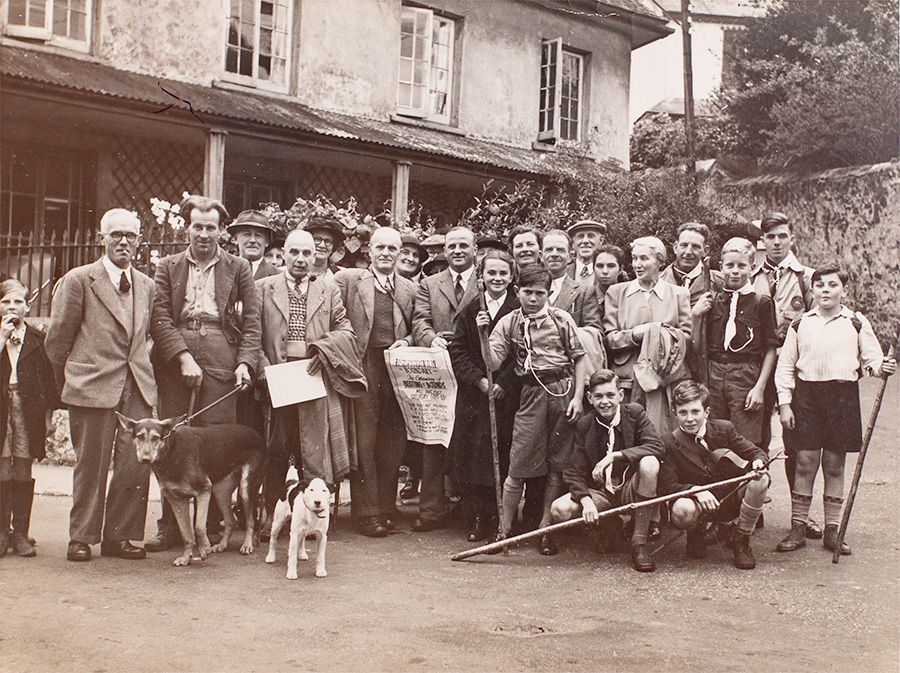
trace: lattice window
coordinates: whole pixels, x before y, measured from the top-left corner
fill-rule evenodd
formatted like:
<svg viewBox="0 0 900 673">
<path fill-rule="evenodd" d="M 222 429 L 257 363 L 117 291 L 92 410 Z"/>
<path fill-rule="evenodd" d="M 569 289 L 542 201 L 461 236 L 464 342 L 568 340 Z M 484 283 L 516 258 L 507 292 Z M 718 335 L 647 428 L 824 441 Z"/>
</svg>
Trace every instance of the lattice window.
<svg viewBox="0 0 900 673">
<path fill-rule="evenodd" d="M 422 207 L 422 216 L 435 218 L 438 230 L 457 225 L 464 211 L 474 203 L 475 194 L 465 190 L 453 189 L 437 184 L 411 181 L 409 187 L 409 200 Z"/>
<path fill-rule="evenodd" d="M 391 195 L 391 176 L 381 176 L 355 171 L 303 164 L 300 169 L 297 185 L 297 196 L 311 199 L 320 194 L 336 203 L 354 197 L 357 202 L 359 212 L 376 215 L 383 211 L 385 202 L 389 200 Z"/>
</svg>

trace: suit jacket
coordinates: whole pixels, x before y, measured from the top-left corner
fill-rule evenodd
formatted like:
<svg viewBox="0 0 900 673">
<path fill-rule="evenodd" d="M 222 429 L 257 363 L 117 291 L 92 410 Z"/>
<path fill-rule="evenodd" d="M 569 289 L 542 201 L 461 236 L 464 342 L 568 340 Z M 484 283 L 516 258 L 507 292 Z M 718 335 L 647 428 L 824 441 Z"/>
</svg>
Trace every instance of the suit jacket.
<svg viewBox="0 0 900 673">
<path fill-rule="evenodd" d="M 283 271 L 277 268 L 264 259 L 262 259 L 253 276 L 254 281 L 267 277 L 283 273 Z"/>
<path fill-rule="evenodd" d="M 246 363 L 253 371 L 256 367 L 260 348 L 260 324 L 258 299 L 249 261 L 219 249 L 220 258 L 214 268 L 216 298 L 221 328 L 229 342 L 237 347 L 237 357 L 235 363 L 223 362 L 222 366 L 228 368 L 236 367 L 240 363 Z M 180 353 L 189 350 L 177 327 L 184 303 L 188 276 L 187 250 L 160 260 L 155 277 L 156 291 L 153 305 L 151 331 L 154 342 L 154 358 L 162 365 L 168 364 Z"/>
<path fill-rule="evenodd" d="M 702 261 L 702 272 L 690 281 L 688 289 L 690 294 L 690 304 L 692 308 L 702 295 L 708 292 L 716 293 L 721 292 L 724 285 L 724 277 L 721 272 L 712 270 Z M 677 282 L 673 264 L 671 264 L 661 273 L 660 278 L 665 281 L 674 285 L 684 287 L 683 285 Z"/>
<path fill-rule="evenodd" d="M 18 391 L 22 404 L 30 453 L 33 459 L 40 460 L 45 457 L 45 412 L 59 407 L 59 396 L 52 367 L 44 348 L 45 334 L 30 326 L 26 328 L 17 363 Z M 7 433 L 9 416 L 8 391 L 9 379 L 12 370 L 6 346 L 0 349 L 0 395 L 3 403 L 0 407 L 0 446 L 4 445 Z"/>
<path fill-rule="evenodd" d="M 449 341 L 453 334 L 458 312 L 477 295 L 477 280 L 475 272 L 471 274 L 461 300 L 457 303 L 451 272 L 448 268 L 439 273 L 423 279 L 419 285 L 415 298 L 413 321 L 413 338 L 415 346 L 428 347 L 436 336 L 441 336 Z"/>
<path fill-rule="evenodd" d="M 602 329 L 602 322 L 599 302 L 596 289 L 593 283 L 587 283 L 575 281 L 566 275 L 563 279 L 559 294 L 556 299 L 551 305 L 566 311 L 570 314 L 578 327 L 590 326 Z"/>
<path fill-rule="evenodd" d="M 591 410 L 580 417 L 576 424 L 574 444 L 570 465 L 563 473 L 564 481 L 570 490 L 572 501 L 579 502 L 583 496 L 589 495 L 589 488 L 603 491 L 603 484 L 599 484 L 593 479 L 592 472 L 597 463 L 607 455 L 607 443 L 601 435 L 606 435 L 597 422 L 595 413 Z M 620 475 L 630 466 L 636 466 L 644 456 L 654 456 L 661 459 L 664 455 L 664 445 L 655 428 L 643 408 L 637 404 L 621 404 L 620 422 L 615 431 L 621 439 L 621 451 L 628 464 L 614 464 L 613 475 Z"/>
<path fill-rule="evenodd" d="M 341 297 L 349 320 L 356 335 L 360 353 L 364 355 L 371 332 L 375 301 L 375 276 L 373 272 L 368 269 L 341 269 L 334 277 L 334 281 L 340 289 Z M 413 308 L 416 289 L 415 284 L 395 273 L 393 277 L 394 291 L 393 312 L 395 339 L 411 339 Z"/>
<path fill-rule="evenodd" d="M 764 451 L 739 434 L 730 421 L 719 419 L 709 419 L 707 423 L 705 438 L 708 449 L 699 444 L 690 436 L 678 429 L 665 435 L 663 439 L 666 448 L 665 459 L 660 472 L 658 493 L 667 494 L 685 490 L 693 486 L 712 483 L 728 476 L 717 472 L 714 458 L 712 452 L 718 449 L 728 449 L 749 463 L 757 459 L 765 461 L 769 458 Z"/>
<path fill-rule="evenodd" d="M 53 294 L 51 325 L 45 341 L 45 349 L 53 367 L 57 384 L 62 388 L 62 402 L 76 406 L 111 409 L 119 404 L 128 373 L 132 375 L 146 403 L 153 407 L 157 400 L 156 384 L 150 360 L 150 339 L 151 305 L 155 294 L 153 281 L 132 266 L 133 328 L 129 335 L 129 318 L 123 315 L 116 288 L 112 284 L 101 259 L 94 263 L 73 269 L 61 279 Z"/>
<path fill-rule="evenodd" d="M 259 362 L 260 369 L 271 364 L 279 364 L 287 361 L 286 350 L 288 327 L 290 312 L 290 302 L 285 273 L 280 273 L 260 279 L 256 283 L 261 305 L 261 352 Z M 338 286 L 331 280 L 319 278 L 308 284 L 307 304 L 306 333 L 307 343 L 311 344 L 321 339 L 330 332 L 339 331 L 353 332 L 351 324 L 347 317 Z"/>
</svg>

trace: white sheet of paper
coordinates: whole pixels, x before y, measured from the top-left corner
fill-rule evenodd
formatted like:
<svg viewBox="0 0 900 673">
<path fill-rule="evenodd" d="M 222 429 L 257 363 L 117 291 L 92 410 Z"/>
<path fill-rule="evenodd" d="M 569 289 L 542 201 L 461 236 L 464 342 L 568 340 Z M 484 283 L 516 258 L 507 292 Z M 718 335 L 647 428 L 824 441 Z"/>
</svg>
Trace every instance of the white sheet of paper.
<svg viewBox="0 0 900 673">
<path fill-rule="evenodd" d="M 303 359 L 265 367 L 266 380 L 273 409 L 325 397 L 326 391 L 321 370 L 315 375 L 310 375 L 307 370 L 310 359 Z"/>
</svg>

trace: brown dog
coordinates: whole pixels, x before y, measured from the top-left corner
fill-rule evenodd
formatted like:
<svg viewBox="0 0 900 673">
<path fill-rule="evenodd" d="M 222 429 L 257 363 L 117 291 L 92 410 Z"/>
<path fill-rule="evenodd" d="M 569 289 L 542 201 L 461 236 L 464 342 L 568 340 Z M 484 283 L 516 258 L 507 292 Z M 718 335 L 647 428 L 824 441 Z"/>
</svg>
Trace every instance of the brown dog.
<svg viewBox="0 0 900 673">
<path fill-rule="evenodd" d="M 225 551 L 235 526 L 231 505 L 232 494 L 239 485 L 241 502 L 246 520 L 245 536 L 240 551 L 244 555 L 253 553 L 255 544 L 257 503 L 265 465 L 265 443 L 258 433 L 244 425 L 224 424 L 197 428 L 177 425 L 180 419 L 174 418 L 161 421 L 152 418 L 133 420 L 117 413 L 120 425 L 133 436 L 138 462 L 150 463 L 160 486 L 161 493 L 171 504 L 184 544 L 184 553 L 173 562 L 177 566 L 189 566 L 196 538 L 200 559 L 206 559 L 209 553 Z M 225 522 L 223 537 L 217 545 L 211 546 L 206 533 L 207 514 L 211 495 L 215 497 Z M 190 504 L 192 498 L 196 500 L 196 525 L 192 526 Z"/>
</svg>

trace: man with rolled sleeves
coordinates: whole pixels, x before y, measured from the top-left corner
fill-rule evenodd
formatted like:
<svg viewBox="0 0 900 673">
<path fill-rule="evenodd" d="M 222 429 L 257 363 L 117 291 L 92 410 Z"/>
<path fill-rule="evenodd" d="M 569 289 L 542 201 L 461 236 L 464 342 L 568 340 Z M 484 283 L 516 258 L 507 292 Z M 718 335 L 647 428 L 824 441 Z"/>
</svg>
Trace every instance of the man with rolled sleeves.
<svg viewBox="0 0 900 673">
<path fill-rule="evenodd" d="M 161 260 L 155 276 L 155 292 L 150 333 L 154 341 L 153 360 L 159 386 L 159 416 L 169 418 L 189 413 L 193 395 L 195 411 L 215 402 L 239 385 L 249 384 L 260 351 L 260 323 L 258 301 L 250 264 L 246 259 L 229 254 L 218 245 L 222 223 L 229 215 L 220 201 L 193 194 L 181 204 L 181 213 L 188 223 L 189 247 L 184 251 Z M 164 502 L 158 535 L 144 544 L 147 551 L 163 551 L 181 538 L 168 504 Z M 236 399 L 232 396 L 195 419 L 193 424 L 198 426 L 236 422 Z"/>
<path fill-rule="evenodd" d="M 398 515 L 396 504 L 399 471 L 406 443 L 405 424 L 391 384 L 384 357 L 386 349 L 412 345 L 411 331 L 415 284 L 396 273 L 396 264 L 402 244 L 400 233 L 389 227 L 380 227 L 373 232 L 369 245 L 371 264 L 367 269 L 341 269 L 334 277 L 354 332 L 362 358 L 368 389 L 364 395 L 353 400 L 356 430 L 358 469 L 350 475 L 352 512 L 362 534 L 371 537 L 384 537 L 395 523 Z"/>
<path fill-rule="evenodd" d="M 107 211 L 101 219 L 101 235 L 106 254 L 98 261 L 67 272 L 53 294 L 52 321 L 44 346 L 55 371 L 56 380 L 62 387 L 62 402 L 68 406 L 71 435 L 77 460 L 73 476 L 73 494 L 67 555 L 69 561 L 88 561 L 91 557 L 91 545 L 101 542 L 101 555 L 128 559 L 143 559 L 146 552 L 129 541 L 142 539 L 146 514 L 150 467 L 138 462 L 130 434 L 120 431 L 115 411 L 136 419 L 150 417 L 158 398 L 150 357 L 148 332 L 154 281 L 130 265 L 140 242 L 140 221 L 135 213 L 119 208 Z M 108 468 L 113 457 L 113 473 L 107 490 Z"/>
</svg>

